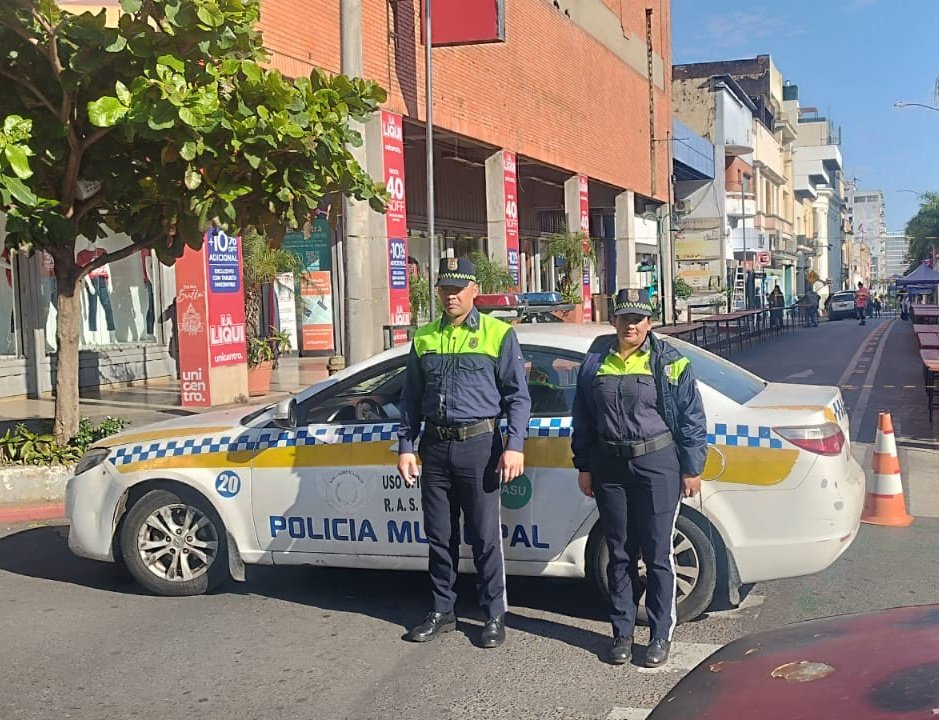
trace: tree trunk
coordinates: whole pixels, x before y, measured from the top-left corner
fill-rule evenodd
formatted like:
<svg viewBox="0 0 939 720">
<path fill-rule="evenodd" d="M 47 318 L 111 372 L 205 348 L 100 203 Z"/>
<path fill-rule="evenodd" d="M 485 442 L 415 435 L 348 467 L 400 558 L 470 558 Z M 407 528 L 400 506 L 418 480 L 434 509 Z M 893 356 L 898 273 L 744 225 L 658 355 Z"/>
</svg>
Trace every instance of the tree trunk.
<svg viewBox="0 0 939 720">
<path fill-rule="evenodd" d="M 57 347 L 54 434 L 56 441 L 59 445 L 64 445 L 77 433 L 79 422 L 79 328 L 81 317 L 78 270 L 73 259 L 56 255 L 55 260 L 55 269 L 57 281 L 57 297 L 58 307 L 56 335 Z"/>
</svg>

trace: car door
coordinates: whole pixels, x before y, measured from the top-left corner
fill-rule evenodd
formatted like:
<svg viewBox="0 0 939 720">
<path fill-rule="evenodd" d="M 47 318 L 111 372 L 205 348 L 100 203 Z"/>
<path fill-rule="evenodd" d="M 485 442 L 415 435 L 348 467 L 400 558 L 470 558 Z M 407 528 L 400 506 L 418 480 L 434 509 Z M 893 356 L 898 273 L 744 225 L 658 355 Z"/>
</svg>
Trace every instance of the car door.
<svg viewBox="0 0 939 720">
<path fill-rule="evenodd" d="M 300 425 L 297 430 L 281 434 L 280 446 L 256 453 L 254 464 L 254 516 L 261 546 L 276 553 L 317 553 L 347 555 L 427 555 L 421 523 L 419 487 L 406 488 L 396 472 L 398 422 L 400 418 L 399 400 L 404 373 L 405 355 L 369 368 L 303 402 L 299 408 Z"/>
<path fill-rule="evenodd" d="M 572 462 L 571 446 L 572 410 L 577 377 L 584 356 L 547 347 L 525 344 L 522 348 L 532 405 L 529 433 L 525 446 L 525 472 L 523 476 L 503 486 L 501 507 L 506 560 L 547 562 L 558 557 L 595 509 L 595 502 L 580 492 Z"/>
</svg>

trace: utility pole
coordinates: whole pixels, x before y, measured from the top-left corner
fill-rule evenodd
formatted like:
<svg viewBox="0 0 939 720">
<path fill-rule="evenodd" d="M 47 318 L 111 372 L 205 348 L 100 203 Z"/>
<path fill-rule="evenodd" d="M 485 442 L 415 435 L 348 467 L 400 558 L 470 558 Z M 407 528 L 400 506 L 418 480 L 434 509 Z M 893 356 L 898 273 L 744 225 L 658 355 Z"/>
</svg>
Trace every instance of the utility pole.
<svg viewBox="0 0 939 720">
<path fill-rule="evenodd" d="M 344 320 L 344 346 L 336 351 L 345 355 L 350 364 L 374 355 L 379 348 L 374 347 L 373 331 L 374 320 L 372 311 L 369 250 L 369 207 L 367 202 L 344 197 L 343 202 L 343 224 L 342 253 L 345 276 L 342 313 Z M 362 31 L 362 0 L 340 0 L 341 70 L 343 74 L 352 77 L 360 77 L 363 73 Z M 350 146 L 349 150 L 361 167 L 367 168 L 367 144 L 363 143 L 358 147 Z M 365 126 L 362 124 L 352 122 L 352 126 L 365 137 Z"/>
<path fill-rule="evenodd" d="M 748 173 L 741 173 L 738 169 L 738 175 L 740 176 L 741 196 L 741 224 L 742 238 L 743 254 L 745 309 L 747 310 L 751 309 L 751 305 L 749 287 L 749 272 L 747 268 L 746 220 L 745 201 L 744 180 L 749 180 L 752 176 Z"/>
<path fill-rule="evenodd" d="M 429 244 L 429 313 L 432 321 L 436 319 L 436 301 L 435 278 L 438 263 L 437 258 L 435 231 L 434 149 L 433 130 L 433 83 L 432 60 L 432 0 L 424 0 L 425 46 L 425 95 L 426 137 L 427 221 Z"/>
</svg>

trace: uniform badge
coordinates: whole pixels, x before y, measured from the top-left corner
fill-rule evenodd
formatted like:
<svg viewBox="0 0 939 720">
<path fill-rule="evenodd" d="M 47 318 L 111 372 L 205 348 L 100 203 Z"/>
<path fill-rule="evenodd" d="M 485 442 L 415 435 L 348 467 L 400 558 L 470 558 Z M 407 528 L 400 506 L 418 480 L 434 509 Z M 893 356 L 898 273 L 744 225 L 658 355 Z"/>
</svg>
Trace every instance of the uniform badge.
<svg viewBox="0 0 939 720">
<path fill-rule="evenodd" d="M 458 260 L 455 258 L 449 258 L 447 262 L 447 269 L 450 271 L 456 271 L 458 268 Z"/>
<path fill-rule="evenodd" d="M 627 289 L 627 297 L 628 301 L 634 303 L 639 301 L 639 291 L 636 289 Z"/>
<path fill-rule="evenodd" d="M 478 338 L 474 337 L 469 340 L 468 347 L 471 349 L 476 349 L 478 346 Z"/>
</svg>

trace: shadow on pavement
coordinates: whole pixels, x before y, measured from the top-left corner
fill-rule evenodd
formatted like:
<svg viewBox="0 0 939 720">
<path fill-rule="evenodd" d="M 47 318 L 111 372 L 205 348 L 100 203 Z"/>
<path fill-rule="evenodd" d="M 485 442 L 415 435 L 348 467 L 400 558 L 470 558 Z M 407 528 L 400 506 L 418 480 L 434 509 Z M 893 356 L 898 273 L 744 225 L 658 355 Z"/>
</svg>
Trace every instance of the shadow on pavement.
<svg viewBox="0 0 939 720">
<path fill-rule="evenodd" d="M 331 611 L 364 615 L 397 625 L 403 631 L 422 620 L 430 608 L 430 585 L 426 573 L 330 568 L 252 566 L 247 569 L 247 583 L 227 582 L 214 592 L 218 594 L 256 595 Z M 510 610 L 506 625 L 511 629 L 563 642 L 599 655 L 606 649 L 607 635 L 563 623 L 563 617 L 602 621 L 606 619 L 605 610 L 589 585 L 584 581 L 534 577 L 512 577 L 507 580 Z M 74 556 L 67 547 L 67 525 L 50 525 L 31 528 L 0 538 L 0 570 L 16 575 L 133 596 L 149 594 L 133 581 L 121 565 L 88 560 Z M 475 576 L 462 574 L 457 582 L 459 630 L 475 643 L 485 618 L 475 603 Z M 513 613 L 511 608 L 560 616 L 561 621 Z"/>
</svg>

